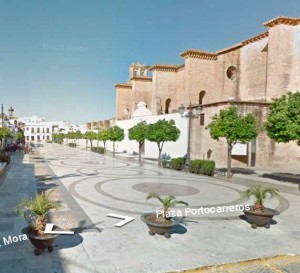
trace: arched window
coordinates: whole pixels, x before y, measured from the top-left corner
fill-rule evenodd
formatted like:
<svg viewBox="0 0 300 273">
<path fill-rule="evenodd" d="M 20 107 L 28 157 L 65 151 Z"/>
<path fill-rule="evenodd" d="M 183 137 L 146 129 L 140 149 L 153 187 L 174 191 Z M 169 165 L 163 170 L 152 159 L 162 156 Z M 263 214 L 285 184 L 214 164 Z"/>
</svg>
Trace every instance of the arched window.
<svg viewBox="0 0 300 273">
<path fill-rule="evenodd" d="M 203 99 L 206 93 L 205 91 L 201 91 L 199 94 L 199 105 L 202 105 L 203 103 Z"/>
<path fill-rule="evenodd" d="M 171 99 L 167 99 L 165 103 L 165 114 L 168 114 L 170 109 L 169 110 L 170 107 Z"/>
</svg>

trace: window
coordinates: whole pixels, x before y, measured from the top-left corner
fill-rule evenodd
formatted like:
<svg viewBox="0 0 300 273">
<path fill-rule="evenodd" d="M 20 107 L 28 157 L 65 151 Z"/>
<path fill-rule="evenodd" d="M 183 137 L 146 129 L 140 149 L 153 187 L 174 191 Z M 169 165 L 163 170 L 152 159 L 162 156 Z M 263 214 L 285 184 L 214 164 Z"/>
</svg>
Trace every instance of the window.
<svg viewBox="0 0 300 273">
<path fill-rule="evenodd" d="M 200 114 L 200 126 L 203 126 L 205 122 L 205 114 Z"/>
<path fill-rule="evenodd" d="M 32 137 L 31 135 L 31 141 L 34 141 L 35 140 L 33 135 Z"/>
<path fill-rule="evenodd" d="M 44 133 L 44 129 L 46 128 L 42 128 L 42 132 Z"/>
<path fill-rule="evenodd" d="M 32 126 L 31 131 L 31 133 L 34 133 L 34 128 Z"/>
<path fill-rule="evenodd" d="M 47 128 L 47 133 L 49 133 L 49 128 Z"/>
<path fill-rule="evenodd" d="M 27 127 L 26 130 L 29 131 L 29 127 Z"/>
<path fill-rule="evenodd" d="M 47 140 L 50 140 L 50 138 L 51 137 L 47 136 Z"/>
<path fill-rule="evenodd" d="M 40 140 L 40 136 L 38 134 L 37 139 L 39 142 Z"/>
<path fill-rule="evenodd" d="M 203 99 L 206 93 L 205 91 L 201 91 L 199 94 L 199 105 L 202 105 L 203 103 Z"/>
<path fill-rule="evenodd" d="M 26 140 L 29 141 L 29 136 L 26 136 Z"/>
<path fill-rule="evenodd" d="M 137 76 L 137 72 L 136 68 L 133 72 L 133 75 L 134 77 Z"/>
<path fill-rule="evenodd" d="M 171 99 L 167 99 L 165 103 L 165 114 L 168 114 L 170 110 Z"/>
<path fill-rule="evenodd" d="M 40 128 L 38 126 L 37 131 L 37 133 L 40 133 Z"/>
<path fill-rule="evenodd" d="M 236 67 L 232 66 L 231 66 L 227 69 L 226 74 L 227 78 L 231 80 L 235 80 L 237 77 L 237 71 Z"/>
</svg>

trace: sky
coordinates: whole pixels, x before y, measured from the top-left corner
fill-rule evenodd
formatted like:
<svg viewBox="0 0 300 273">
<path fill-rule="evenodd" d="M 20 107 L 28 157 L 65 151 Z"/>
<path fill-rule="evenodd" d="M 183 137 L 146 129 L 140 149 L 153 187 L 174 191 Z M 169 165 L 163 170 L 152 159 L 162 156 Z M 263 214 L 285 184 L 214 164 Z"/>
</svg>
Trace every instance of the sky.
<svg viewBox="0 0 300 273">
<path fill-rule="evenodd" d="M 35 115 L 43 117 L 48 121 L 61 120 L 77 124 L 84 124 L 89 121 L 108 119 L 114 117 L 116 95 L 114 87 L 116 83 L 128 81 L 128 68 L 131 63 L 139 61 L 145 65 L 164 64 L 179 64 L 183 63 L 180 53 L 190 48 L 208 51 L 214 51 L 231 46 L 265 31 L 264 23 L 278 16 L 300 17 L 300 1 L 294 0 L 157 0 L 148 1 L 126 0 L 0 0 L 0 101 L 4 106 L 4 113 L 11 105 L 15 110 L 15 116 L 20 117 Z"/>
</svg>

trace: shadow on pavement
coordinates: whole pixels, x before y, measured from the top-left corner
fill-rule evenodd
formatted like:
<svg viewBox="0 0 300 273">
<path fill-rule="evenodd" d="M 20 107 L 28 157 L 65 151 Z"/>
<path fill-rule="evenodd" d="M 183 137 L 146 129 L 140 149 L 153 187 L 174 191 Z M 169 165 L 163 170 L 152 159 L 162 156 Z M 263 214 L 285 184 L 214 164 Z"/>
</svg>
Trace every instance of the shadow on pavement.
<svg viewBox="0 0 300 273">
<path fill-rule="evenodd" d="M 183 226 L 180 224 L 177 225 L 172 228 L 171 234 L 185 234 L 187 231 L 187 229 Z"/>
<path fill-rule="evenodd" d="M 245 215 L 239 215 L 239 217 L 240 219 L 245 221 L 245 222 L 249 223 L 249 224 L 251 228 L 251 224 L 248 220 Z M 272 225 L 276 225 L 278 222 L 276 220 L 272 219 L 269 224 Z"/>
<path fill-rule="evenodd" d="M 300 174 L 284 173 L 278 172 L 274 172 L 276 173 L 265 173 L 260 176 L 264 178 L 269 178 L 274 180 L 286 182 L 291 182 L 296 184 L 300 184 Z"/>
</svg>

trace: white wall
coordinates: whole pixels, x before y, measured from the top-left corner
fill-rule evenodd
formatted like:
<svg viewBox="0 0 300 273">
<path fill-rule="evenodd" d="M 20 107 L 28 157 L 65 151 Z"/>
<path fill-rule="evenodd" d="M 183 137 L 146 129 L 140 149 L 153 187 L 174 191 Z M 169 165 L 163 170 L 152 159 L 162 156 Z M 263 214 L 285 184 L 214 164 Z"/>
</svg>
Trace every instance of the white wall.
<svg viewBox="0 0 300 273">
<path fill-rule="evenodd" d="M 146 121 L 148 123 L 154 123 L 161 119 L 165 119 L 168 120 L 173 119 L 177 128 L 179 128 L 181 133 L 179 139 L 175 142 L 167 142 L 164 144 L 162 154 L 170 155 L 172 158 L 186 155 L 187 145 L 187 133 L 188 119 L 183 117 L 178 113 L 174 113 L 176 114 L 171 114 L 155 116 L 151 116 L 140 118 L 135 118 L 128 120 L 124 120 L 116 121 L 116 125 L 124 129 L 125 137 L 122 142 L 116 142 L 116 152 L 122 152 L 126 150 L 128 154 L 132 154 L 134 152 L 138 153 L 138 143 L 135 141 L 130 141 L 128 138 L 128 129 L 132 127 L 138 123 L 142 121 Z M 158 158 L 158 149 L 157 144 L 147 141 L 145 143 L 145 152 L 144 157 L 149 158 Z M 106 146 L 108 150 L 112 151 L 112 142 L 108 142 Z M 99 146 L 104 146 L 101 141 Z"/>
</svg>

